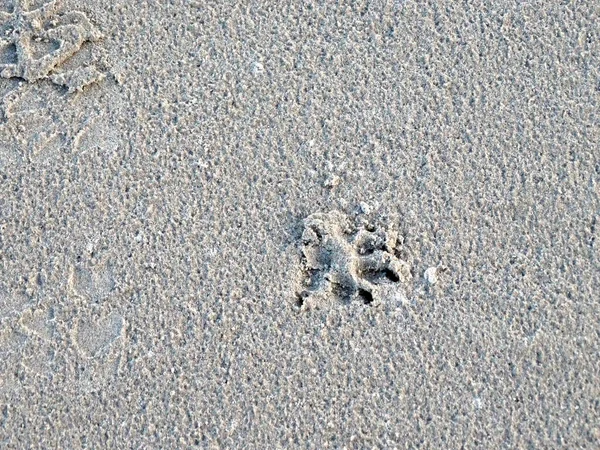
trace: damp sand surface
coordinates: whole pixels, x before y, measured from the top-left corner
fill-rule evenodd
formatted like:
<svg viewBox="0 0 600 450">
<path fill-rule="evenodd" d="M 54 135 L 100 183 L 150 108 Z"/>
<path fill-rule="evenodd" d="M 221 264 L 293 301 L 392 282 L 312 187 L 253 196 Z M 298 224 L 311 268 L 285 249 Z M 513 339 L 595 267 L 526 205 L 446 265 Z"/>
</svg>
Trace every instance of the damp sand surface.
<svg viewBox="0 0 600 450">
<path fill-rule="evenodd" d="M 494 5 L 444 1 L 171 1 L 167 2 L 0 0 L 0 448 L 305 448 L 309 449 L 476 448 L 598 448 L 600 444 L 600 252 L 600 13 L 596 2 L 498 2 Z"/>
</svg>

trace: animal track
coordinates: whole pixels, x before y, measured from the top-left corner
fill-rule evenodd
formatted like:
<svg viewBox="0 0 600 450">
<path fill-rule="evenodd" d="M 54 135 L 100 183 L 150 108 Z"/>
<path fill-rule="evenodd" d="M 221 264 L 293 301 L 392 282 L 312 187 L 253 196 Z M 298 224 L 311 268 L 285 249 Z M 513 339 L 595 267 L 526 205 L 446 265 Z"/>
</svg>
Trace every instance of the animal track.
<svg viewBox="0 0 600 450">
<path fill-rule="evenodd" d="M 79 114 L 75 114 L 72 105 L 73 99 L 67 93 L 61 92 L 48 83 L 32 84 L 22 84 L 0 94 L 0 143 L 0 167 L 20 164 L 24 162 L 45 165 L 53 165 L 72 151 L 83 152 L 97 149 L 112 154 L 118 150 L 121 140 L 118 131 L 110 125 L 105 113 L 96 109 L 93 103 L 87 101 L 84 106 L 85 110 Z"/>
<path fill-rule="evenodd" d="M 6 49 L 14 48 L 14 61 L 0 63 L 0 75 L 4 78 L 21 78 L 31 83 L 43 79 L 49 79 L 56 84 L 66 86 L 70 91 L 79 90 L 84 86 L 100 79 L 103 75 L 93 67 L 79 68 L 60 74 L 54 73 L 57 68 L 81 50 L 84 43 L 97 41 L 103 36 L 82 12 L 75 11 L 58 14 L 60 0 L 51 0 L 36 9 L 29 9 L 30 0 L 15 0 L 12 12 L 0 12 L 1 31 L 0 44 L 2 53 L 7 53 Z"/>
<path fill-rule="evenodd" d="M 74 327 L 71 333 L 71 340 L 74 344 L 79 355 L 76 374 L 79 388 L 86 390 L 92 390 L 101 386 L 117 375 L 121 358 L 123 343 L 122 337 L 126 322 L 122 316 L 114 312 L 106 313 L 106 300 L 114 293 L 116 285 L 111 265 L 107 262 L 96 265 L 80 264 L 72 268 L 69 283 L 71 292 L 77 300 L 73 309 L 71 317 Z"/>
<path fill-rule="evenodd" d="M 56 347 L 54 340 L 54 325 L 51 309 L 32 306 L 31 302 L 24 303 L 19 300 L 17 309 L 12 308 L 9 315 L 4 316 L 5 321 L 0 324 L 0 368 L 0 391 L 13 390 L 18 388 L 19 384 L 15 375 L 23 367 L 37 375 L 47 375 L 52 371 L 51 366 L 54 360 Z"/>
<path fill-rule="evenodd" d="M 27 287 L 19 284 L 16 289 L 0 285 L 0 393 L 17 391 L 30 376 L 54 377 L 59 370 L 74 381 L 78 389 L 87 390 L 99 388 L 118 375 L 124 342 L 125 321 L 122 316 L 108 309 L 108 303 L 103 302 L 114 292 L 115 282 L 109 263 L 101 263 L 90 267 L 86 264 L 81 264 L 73 268 L 69 281 L 72 296 L 69 302 L 56 306 L 50 299 L 63 296 L 64 286 L 58 287 L 58 292 L 51 286 L 30 294 Z M 69 364 L 61 365 L 68 357 Z M 49 290 L 54 293 L 47 297 Z"/>
<path fill-rule="evenodd" d="M 81 319 L 78 322 L 75 337 L 76 345 L 86 358 L 93 358 L 100 355 L 103 350 L 107 350 L 112 344 L 120 338 L 124 325 L 124 321 L 122 317 L 114 313 L 102 318 L 89 318 L 85 320 Z"/>
<path fill-rule="evenodd" d="M 70 279 L 70 284 L 73 291 L 77 296 L 91 300 L 98 303 L 106 299 L 115 287 L 115 281 L 109 264 L 106 263 L 101 266 L 96 266 L 93 269 L 83 265 L 79 265 L 72 268 Z"/>
<path fill-rule="evenodd" d="M 27 342 L 21 353 L 21 361 L 25 367 L 37 374 L 44 374 L 52 371 L 51 366 L 55 359 L 57 347 L 55 337 L 54 309 L 46 306 L 32 308 L 24 312 L 19 320 L 20 330 L 28 335 Z"/>
<path fill-rule="evenodd" d="M 312 308 L 334 299 L 347 303 L 356 299 L 362 299 L 363 303 L 380 302 L 391 286 L 396 286 L 399 282 L 406 283 L 411 277 L 410 270 L 407 264 L 396 257 L 394 252 L 398 242 L 398 232 L 393 226 L 375 228 L 363 218 L 353 221 L 342 212 L 335 211 L 328 213 L 314 213 L 304 220 L 304 229 L 301 242 L 302 263 L 304 277 L 303 288 L 299 294 L 298 305 L 303 308 Z"/>
<path fill-rule="evenodd" d="M 19 323 L 21 327 L 29 333 L 49 342 L 53 339 L 55 331 L 54 318 L 54 312 L 53 308 L 47 307 L 42 307 L 38 308 L 33 308 L 29 309 L 22 314 Z"/>
<path fill-rule="evenodd" d="M 22 94 L 19 89 L 5 97 L 3 107 L 4 123 L 0 123 L 0 138 L 5 144 L 3 150 L 8 162 L 25 158 L 31 161 L 43 161 L 46 157 L 52 159 L 56 156 L 67 141 L 67 135 L 62 131 L 63 125 L 47 108 L 38 105 L 48 98 L 40 95 L 38 99 L 32 99 L 29 103 L 30 95 Z"/>
<path fill-rule="evenodd" d="M 118 131 L 108 123 L 105 117 L 94 117 L 87 120 L 83 127 L 73 138 L 73 148 L 82 153 L 96 149 L 100 150 L 106 154 L 111 155 L 117 152 L 120 144 L 120 137 Z"/>
</svg>

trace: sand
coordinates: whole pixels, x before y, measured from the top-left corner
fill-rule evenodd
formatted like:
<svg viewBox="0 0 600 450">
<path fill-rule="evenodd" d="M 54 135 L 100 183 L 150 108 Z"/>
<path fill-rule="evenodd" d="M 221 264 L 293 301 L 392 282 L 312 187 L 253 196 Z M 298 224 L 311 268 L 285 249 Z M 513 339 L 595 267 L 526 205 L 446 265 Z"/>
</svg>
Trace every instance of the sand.
<svg viewBox="0 0 600 450">
<path fill-rule="evenodd" d="M 265 1 L 30 1 L 1 0 L 0 157 L 0 448 L 390 449 L 394 448 L 569 449 L 600 447 L 600 6 L 597 1 Z"/>
</svg>

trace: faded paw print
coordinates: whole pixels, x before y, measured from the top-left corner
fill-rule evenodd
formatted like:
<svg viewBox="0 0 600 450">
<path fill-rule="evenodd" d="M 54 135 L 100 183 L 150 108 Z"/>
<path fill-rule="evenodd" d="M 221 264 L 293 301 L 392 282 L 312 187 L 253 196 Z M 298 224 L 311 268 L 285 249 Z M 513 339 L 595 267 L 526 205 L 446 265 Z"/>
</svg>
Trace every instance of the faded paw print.
<svg viewBox="0 0 600 450">
<path fill-rule="evenodd" d="M 23 286 L 20 280 L 12 286 L 0 286 L 0 392 L 15 392 L 34 377 L 53 377 L 60 372 L 81 389 L 86 390 L 100 387 L 117 375 L 124 343 L 125 320 L 118 314 L 110 311 L 108 303 L 103 301 L 113 292 L 115 283 L 112 272 L 106 263 L 90 269 L 84 266 L 75 267 L 71 276 L 71 293 L 77 292 L 67 304 L 55 305 L 47 291 L 53 291 L 61 297 L 64 291 L 60 286 L 56 292 L 40 281 L 40 277 L 28 277 L 30 283 L 46 287 L 31 294 L 32 286 Z"/>
<path fill-rule="evenodd" d="M 23 84 L 6 90 L 0 98 L 0 143 L 0 166 L 29 162 L 53 165 L 74 150 L 80 152 L 97 148 L 111 154 L 117 150 L 121 142 L 118 132 L 109 125 L 103 113 L 94 110 L 93 104 L 86 104 L 83 114 L 74 114 L 71 105 L 73 100 L 69 95 L 54 88 L 48 84 L 42 83 L 33 85 Z"/>
<path fill-rule="evenodd" d="M 301 246 L 303 273 L 303 287 L 298 297 L 298 306 L 305 308 L 317 307 L 332 300 L 348 303 L 356 299 L 368 304 L 381 301 L 389 292 L 391 288 L 401 287 L 401 283 L 407 283 L 411 276 L 409 266 L 395 256 L 395 250 L 398 244 L 398 232 L 392 226 L 385 228 L 376 228 L 364 221 L 353 221 L 346 215 L 337 211 L 327 213 L 317 213 L 305 218 Z"/>
<path fill-rule="evenodd" d="M 21 363 L 28 369 L 33 372 L 41 375 L 53 372 L 52 365 L 55 359 L 57 348 L 54 309 L 48 306 L 43 305 L 26 310 L 21 316 L 19 321 L 20 329 L 27 337 L 27 341 L 21 353 Z"/>
<path fill-rule="evenodd" d="M 71 340 L 78 354 L 76 377 L 77 384 L 79 388 L 86 391 L 98 388 L 116 377 L 118 373 L 124 342 L 125 321 L 123 317 L 114 311 L 110 311 L 109 300 L 116 290 L 115 276 L 109 262 L 91 265 L 87 262 L 73 266 L 69 279 L 70 291 L 74 301 L 70 320 L 74 326 L 71 332 Z"/>
<path fill-rule="evenodd" d="M 20 387 L 19 374 L 24 367 L 31 374 L 44 376 L 53 373 L 52 365 L 55 359 L 57 346 L 55 336 L 53 310 L 47 306 L 33 305 L 29 298 L 20 295 L 8 297 L 13 299 L 8 302 L 4 300 L 0 324 L 0 360 L 4 363 L 0 364 L 0 391 L 14 390 Z"/>
<path fill-rule="evenodd" d="M 109 263 L 106 263 L 92 267 L 82 264 L 72 267 L 69 282 L 72 293 L 76 296 L 86 299 L 95 303 L 99 303 L 105 300 L 112 293 L 116 286 L 112 269 Z"/>
<path fill-rule="evenodd" d="M 95 358 L 111 350 L 111 348 L 122 335 L 124 325 L 124 321 L 122 317 L 114 312 L 104 317 L 89 317 L 85 319 L 80 318 L 77 322 L 75 333 L 75 342 L 80 353 L 87 358 Z"/>
<path fill-rule="evenodd" d="M 28 90 L 23 86 L 14 90 L 4 97 L 2 103 L 3 123 L 0 123 L 0 138 L 4 144 L 1 150 L 4 154 L 5 162 L 11 161 L 15 162 L 25 160 L 41 162 L 45 159 L 53 162 L 65 148 L 68 141 L 68 136 L 66 132 L 67 126 L 48 106 L 56 103 L 48 94 L 47 90 L 40 86 Z"/>
<path fill-rule="evenodd" d="M 75 327 L 73 331 L 73 341 L 78 352 L 79 356 L 76 366 L 76 380 L 79 390 L 88 391 L 100 388 L 118 376 L 124 342 L 125 321 L 119 314 L 112 312 L 104 315 L 98 311 L 85 315 L 85 317 L 78 317 L 75 322 Z"/>
<path fill-rule="evenodd" d="M 54 309 L 48 306 L 38 306 L 38 307 L 27 309 L 20 317 L 19 324 L 29 335 L 36 336 L 45 341 L 52 341 L 55 335 L 54 314 Z"/>
<path fill-rule="evenodd" d="M 0 33 L 0 46 L 6 54 L 8 49 L 14 49 L 14 61 L 0 63 L 0 75 L 4 78 L 21 78 L 31 83 L 43 79 L 49 79 L 56 84 L 65 86 L 71 91 L 80 90 L 85 86 L 100 79 L 104 76 L 93 67 L 81 67 L 61 73 L 55 72 L 59 67 L 81 50 L 84 43 L 97 41 L 103 36 L 82 12 L 74 11 L 59 14 L 60 0 L 51 0 L 36 8 L 30 8 L 30 0 L 15 0 L 12 12 L 0 12 Z"/>
</svg>

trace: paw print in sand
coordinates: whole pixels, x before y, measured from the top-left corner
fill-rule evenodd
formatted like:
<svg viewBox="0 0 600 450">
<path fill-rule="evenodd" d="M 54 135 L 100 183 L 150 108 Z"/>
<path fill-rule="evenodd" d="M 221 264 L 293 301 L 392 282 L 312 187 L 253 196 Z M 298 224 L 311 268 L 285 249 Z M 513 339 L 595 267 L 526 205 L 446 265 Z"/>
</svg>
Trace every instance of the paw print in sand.
<svg viewBox="0 0 600 450">
<path fill-rule="evenodd" d="M 341 212 L 335 211 L 328 213 L 315 213 L 305 219 L 301 245 L 304 285 L 299 295 L 298 305 L 303 308 L 313 308 L 334 299 L 347 303 L 357 298 L 366 304 L 381 301 L 392 287 L 399 287 L 397 283 L 406 283 L 411 277 L 409 266 L 395 256 L 395 250 L 398 243 L 398 232 L 393 226 L 375 228 L 365 220 L 353 221 Z"/>
<path fill-rule="evenodd" d="M 0 367 L 0 392 L 13 392 L 19 389 L 21 384 L 20 378 L 22 369 L 26 369 L 27 376 L 52 376 L 57 349 L 57 344 L 55 339 L 54 312 L 53 308 L 38 302 L 24 291 L 9 292 L 6 288 L 0 286 L 0 359 L 3 363 Z"/>
<path fill-rule="evenodd" d="M 75 342 L 78 349 L 85 358 L 95 358 L 106 352 L 120 339 L 124 325 L 124 321 L 122 317 L 114 312 L 104 316 L 97 316 L 90 314 L 85 317 L 80 317 L 77 321 L 75 332 Z"/>
<path fill-rule="evenodd" d="M 8 285 L 0 284 L 0 394 L 16 392 L 39 377 L 48 379 L 63 378 L 79 390 L 88 391 L 101 388 L 118 376 L 125 340 L 126 322 L 110 303 L 109 299 L 114 292 L 115 282 L 109 263 L 93 265 L 79 264 L 74 267 L 70 276 L 70 292 L 65 292 L 63 286 L 47 286 L 42 290 L 33 291 L 19 282 Z M 69 301 L 55 301 L 59 298 Z"/>
<path fill-rule="evenodd" d="M 92 390 L 100 387 L 116 377 L 119 370 L 124 341 L 125 321 L 123 317 L 112 309 L 116 292 L 116 284 L 111 265 L 107 262 L 92 265 L 85 263 L 73 266 L 69 277 L 70 295 L 72 302 L 72 308 L 68 319 L 72 323 L 71 338 L 78 355 L 76 363 L 76 378 L 79 388 L 85 390 Z"/>
<path fill-rule="evenodd" d="M 116 313 L 102 312 L 108 306 L 104 303 L 113 295 L 116 285 L 113 273 L 110 264 L 104 263 L 91 267 L 86 264 L 80 264 L 73 267 L 69 279 L 69 283 L 74 302 L 78 307 L 75 331 L 75 342 L 84 357 L 93 358 L 101 354 L 103 350 L 110 348 L 120 337 L 123 326 L 123 318 Z"/>
<path fill-rule="evenodd" d="M 110 264 L 106 263 L 91 267 L 86 264 L 79 264 L 72 267 L 69 279 L 69 284 L 73 295 L 77 297 L 87 300 L 93 303 L 99 303 L 107 299 L 111 293 L 115 288 L 115 281 Z"/>
<path fill-rule="evenodd" d="M 79 68 L 61 73 L 54 73 L 56 69 L 79 51 L 84 43 L 97 41 L 103 36 L 82 12 L 74 11 L 58 14 L 60 0 L 51 0 L 36 9 L 29 9 L 29 0 L 15 0 L 12 12 L 0 12 L 0 48 L 5 49 L 14 46 L 16 61 L 0 64 L 0 75 L 4 78 L 19 78 L 32 82 L 48 78 L 54 83 L 68 87 L 70 91 L 79 90 L 84 86 L 102 78 L 102 74 L 92 67 Z"/>
<path fill-rule="evenodd" d="M 78 354 L 75 364 L 76 370 L 76 381 L 78 388 L 87 391 L 100 388 L 118 376 L 124 343 L 125 322 L 122 316 L 115 312 L 109 312 L 104 308 L 91 308 L 80 312 L 74 320 L 72 334 L 72 339 Z"/>
</svg>

